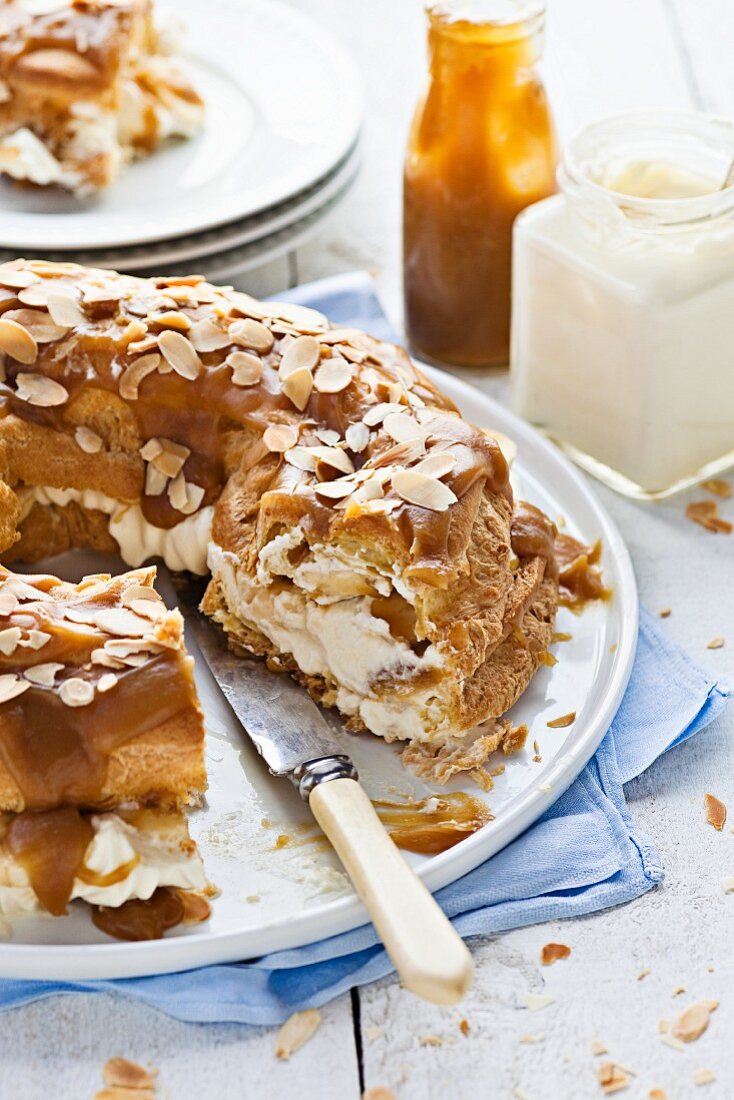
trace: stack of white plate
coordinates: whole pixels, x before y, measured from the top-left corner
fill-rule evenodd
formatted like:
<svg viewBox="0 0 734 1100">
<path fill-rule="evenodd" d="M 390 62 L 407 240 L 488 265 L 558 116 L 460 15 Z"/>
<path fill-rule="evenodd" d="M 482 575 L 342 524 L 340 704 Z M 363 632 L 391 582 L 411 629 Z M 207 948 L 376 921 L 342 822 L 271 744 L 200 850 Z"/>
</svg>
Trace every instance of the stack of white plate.
<svg viewBox="0 0 734 1100">
<path fill-rule="evenodd" d="M 172 145 L 131 166 L 104 195 L 87 201 L 47 189 L 22 188 L 5 181 L 0 187 L 0 262 L 20 256 L 54 259 L 138 273 L 205 274 L 211 281 L 226 281 L 294 249 L 315 232 L 342 202 L 354 182 L 359 167 L 362 112 L 362 85 L 349 54 L 326 29 L 278 0 L 176 0 L 175 15 L 186 27 L 185 63 L 208 107 L 205 130 L 193 140 Z"/>
</svg>

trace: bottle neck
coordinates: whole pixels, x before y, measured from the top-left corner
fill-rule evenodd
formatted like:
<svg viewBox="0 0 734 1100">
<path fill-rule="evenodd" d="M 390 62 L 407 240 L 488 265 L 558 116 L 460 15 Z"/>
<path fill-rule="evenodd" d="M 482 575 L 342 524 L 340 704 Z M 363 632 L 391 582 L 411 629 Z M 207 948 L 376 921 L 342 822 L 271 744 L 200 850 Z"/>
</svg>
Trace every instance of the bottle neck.
<svg viewBox="0 0 734 1100">
<path fill-rule="evenodd" d="M 428 4 L 427 11 L 429 20 L 428 43 L 431 71 L 435 76 L 445 70 L 467 67 L 492 71 L 500 69 L 506 72 L 531 67 L 537 63 L 542 53 L 542 35 L 544 24 L 544 4 L 528 0 L 520 0 L 512 6 L 514 14 L 513 19 L 498 21 L 481 18 L 483 10 L 492 11 L 492 4 L 483 4 L 478 0 L 468 0 L 464 3 Z"/>
</svg>

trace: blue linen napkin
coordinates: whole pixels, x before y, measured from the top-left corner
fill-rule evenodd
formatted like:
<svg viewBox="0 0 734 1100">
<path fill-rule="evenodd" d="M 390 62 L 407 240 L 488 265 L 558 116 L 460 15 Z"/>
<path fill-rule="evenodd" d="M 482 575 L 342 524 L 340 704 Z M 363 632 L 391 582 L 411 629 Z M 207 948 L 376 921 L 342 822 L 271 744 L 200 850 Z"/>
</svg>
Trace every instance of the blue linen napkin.
<svg viewBox="0 0 734 1100">
<path fill-rule="evenodd" d="M 731 692 L 711 680 L 680 648 L 667 640 L 643 608 L 636 657 L 629 686 L 611 726 L 598 751 L 574 783 L 534 825 L 494 857 L 436 895 L 462 936 L 497 933 L 538 922 L 584 914 L 632 900 L 660 882 L 663 876 L 660 856 L 647 838 L 640 833 L 627 808 L 623 785 L 643 772 L 658 756 L 700 731 L 718 716 Z M 76 983 L 0 980 L 0 1010 L 42 997 L 73 992 L 111 991 L 134 997 L 183 1021 L 276 1024 L 302 1008 L 322 1005 L 350 988 L 376 980 L 393 969 L 370 924 L 305 947 L 274 953 L 252 961 L 148 978 Z M 358 326 L 389 340 L 393 335 L 368 275 L 356 273 L 320 281 L 279 297 L 322 309 L 337 324 Z"/>
</svg>

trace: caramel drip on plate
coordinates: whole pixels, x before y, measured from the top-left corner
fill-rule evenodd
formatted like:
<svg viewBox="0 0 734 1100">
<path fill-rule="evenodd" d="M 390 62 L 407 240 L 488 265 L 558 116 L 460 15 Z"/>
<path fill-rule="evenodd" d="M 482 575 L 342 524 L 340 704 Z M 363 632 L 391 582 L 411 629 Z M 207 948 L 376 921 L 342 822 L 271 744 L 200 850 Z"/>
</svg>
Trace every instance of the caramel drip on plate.
<svg viewBox="0 0 734 1100">
<path fill-rule="evenodd" d="M 25 870 L 35 893 L 46 910 L 54 916 L 64 915 L 72 891 L 74 880 L 93 836 L 91 823 L 71 806 L 40 813 L 26 812 L 15 816 L 10 823 L 5 843 L 10 853 Z"/>
<path fill-rule="evenodd" d="M 405 803 L 379 800 L 374 802 L 377 813 L 397 847 L 417 853 L 431 855 L 446 851 L 477 831 L 494 818 L 485 803 L 474 797 L 463 792 L 452 792 L 416 802 Z"/>
<path fill-rule="evenodd" d="M 597 541 L 593 546 L 586 546 L 569 535 L 559 534 L 556 540 L 555 548 L 559 572 L 559 582 L 561 593 L 560 604 L 579 614 L 590 603 L 597 601 L 605 602 L 611 599 L 612 591 L 604 585 L 602 571 L 599 563 L 601 556 L 601 542 Z"/>
<path fill-rule="evenodd" d="M 95 926 L 108 935 L 117 939 L 131 941 L 161 939 L 165 932 L 181 923 L 184 918 L 184 904 L 176 890 L 168 887 L 159 887 L 148 900 L 132 899 L 115 908 L 100 906 L 93 907 L 92 918 Z"/>
</svg>

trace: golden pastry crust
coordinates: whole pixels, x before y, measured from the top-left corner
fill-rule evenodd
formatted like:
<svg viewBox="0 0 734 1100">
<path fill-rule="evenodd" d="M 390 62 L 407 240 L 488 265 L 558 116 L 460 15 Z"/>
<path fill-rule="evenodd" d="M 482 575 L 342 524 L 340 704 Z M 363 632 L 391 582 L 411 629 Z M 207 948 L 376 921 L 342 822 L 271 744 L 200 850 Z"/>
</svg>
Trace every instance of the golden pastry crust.
<svg viewBox="0 0 734 1100">
<path fill-rule="evenodd" d="M 301 679 L 317 699 L 340 708 L 354 729 L 368 728 L 384 737 L 422 743 L 428 754 L 470 735 L 477 723 L 498 722 L 546 658 L 558 599 L 553 526 L 538 510 L 513 503 L 505 457 L 493 436 L 469 425 L 401 350 L 353 330 L 336 330 L 315 310 L 265 303 L 197 279 L 140 279 L 66 265 L 18 262 L 0 269 L 0 344 L 7 353 L 5 386 L 0 391 L 0 478 L 18 494 L 21 540 L 8 551 L 15 559 L 82 544 L 106 548 L 105 521 L 130 564 L 138 546 L 161 553 L 172 567 L 214 573 L 204 606 L 228 631 L 233 644 L 270 657 Z M 191 546 L 202 533 L 209 560 L 193 560 Z M 185 566 L 171 550 L 177 538 L 190 552 Z M 5 544 L 10 547 L 15 527 L 6 522 Z"/>
</svg>

